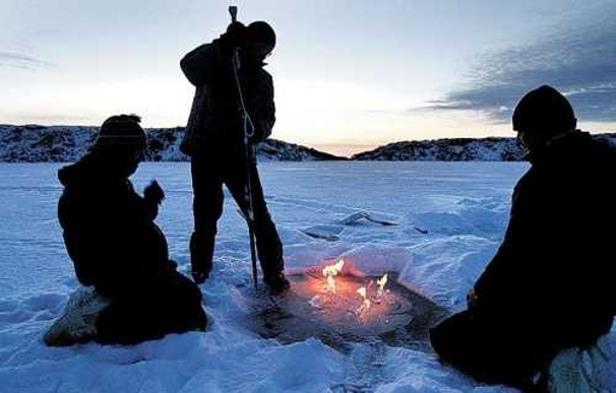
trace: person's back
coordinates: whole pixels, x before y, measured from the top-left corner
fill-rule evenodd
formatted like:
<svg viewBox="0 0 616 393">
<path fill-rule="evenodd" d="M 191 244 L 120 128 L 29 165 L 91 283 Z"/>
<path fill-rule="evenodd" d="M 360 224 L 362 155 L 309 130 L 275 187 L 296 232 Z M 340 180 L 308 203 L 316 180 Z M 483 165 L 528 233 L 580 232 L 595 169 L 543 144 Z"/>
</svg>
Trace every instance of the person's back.
<svg viewBox="0 0 616 393">
<path fill-rule="evenodd" d="M 237 162 L 243 153 L 244 135 L 243 124 L 238 113 L 239 96 L 233 66 L 233 53 L 249 33 L 243 30 L 253 28 L 255 39 L 273 40 L 267 44 L 272 46 L 271 51 L 275 42 L 274 34 L 270 27 L 263 22 L 256 22 L 247 28 L 238 23 L 230 25 L 228 31 L 219 38 L 210 43 L 199 46 L 184 56 L 180 62 L 182 71 L 189 81 L 195 86 L 196 90 L 184 140 L 181 147 L 187 155 L 203 154 L 204 150 L 209 154 L 216 153 L 230 157 L 229 162 Z M 274 89 L 271 75 L 263 68 L 266 64 L 262 62 L 264 55 L 245 48 L 241 53 L 241 66 L 237 74 L 241 86 L 244 102 L 253 122 L 255 135 L 250 142 L 259 142 L 270 136 L 275 120 Z M 262 25 L 267 25 L 266 31 L 262 32 Z"/>
<path fill-rule="evenodd" d="M 598 285 L 614 267 L 609 258 L 610 250 L 609 235 L 615 216 L 610 204 L 616 196 L 616 185 L 612 174 L 616 167 L 616 153 L 606 145 L 592 140 L 589 134 L 578 132 L 571 132 L 558 137 L 532 156 L 533 166 L 519 182 L 514 193 L 510 227 L 503 245 L 497 256 L 475 286 L 478 301 L 476 305 L 495 313 L 501 310 L 509 314 L 518 312 L 524 314 L 534 311 L 537 317 L 557 325 L 556 317 L 578 319 L 575 310 L 591 313 L 599 312 L 596 307 L 587 308 L 587 302 L 607 297 L 608 287 Z M 601 296 L 597 291 L 605 291 L 605 296 Z"/>
<path fill-rule="evenodd" d="M 174 268 L 168 259 L 166 240 L 154 222 L 156 204 L 147 202 L 134 191 L 130 182 L 120 174 L 114 173 L 106 167 L 105 159 L 95 154 L 88 154 L 77 163 L 63 168 L 59 172 L 60 181 L 65 187 L 58 206 L 59 220 L 63 228 L 66 247 L 73 260 L 78 279 L 85 285 L 94 285 L 101 294 L 109 297 L 120 296 L 154 280 L 156 276 Z"/>
<path fill-rule="evenodd" d="M 518 130 L 521 141 L 529 150 L 529 160 L 532 166 L 517 184 L 513 195 L 510 219 L 505 238 L 497 253 L 477 282 L 469 296 L 469 309 L 445 321 L 432 332 L 432 343 L 441 358 L 485 381 L 527 385 L 533 373 L 544 369 L 557 352 L 567 347 L 592 345 L 598 337 L 609 332 L 615 314 L 614 291 L 609 282 L 615 270 L 610 242 L 611 226 L 615 222 L 616 214 L 610 206 L 616 195 L 613 173 L 616 168 L 616 154 L 608 145 L 593 140 L 589 134 L 575 130 L 576 122 L 568 102 L 554 89 L 543 87 L 530 93 L 522 99 L 514 114 L 514 129 Z"/>
</svg>

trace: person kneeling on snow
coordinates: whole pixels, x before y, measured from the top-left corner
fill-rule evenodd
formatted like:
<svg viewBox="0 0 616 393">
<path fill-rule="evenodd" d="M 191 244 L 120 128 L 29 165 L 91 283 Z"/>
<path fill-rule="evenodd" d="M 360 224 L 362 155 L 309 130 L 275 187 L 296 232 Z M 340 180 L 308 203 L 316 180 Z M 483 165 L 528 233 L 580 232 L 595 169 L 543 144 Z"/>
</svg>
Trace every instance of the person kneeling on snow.
<svg viewBox="0 0 616 393">
<path fill-rule="evenodd" d="M 469 294 L 468 309 L 447 319 L 431 331 L 432 346 L 442 359 L 484 382 L 508 384 L 528 390 L 547 385 L 547 368 L 558 353 L 569 348 L 587 349 L 593 347 L 598 338 L 610 331 L 616 311 L 616 293 L 614 284 L 616 265 L 613 239 L 616 211 L 613 206 L 616 199 L 616 154 L 609 146 L 576 129 L 577 122 L 571 106 L 564 96 L 550 86 L 543 86 L 526 94 L 517 105 L 513 115 L 513 127 L 518 133 L 519 141 L 526 147 L 531 167 L 514 189 L 509 225 L 502 245 Z"/>
<path fill-rule="evenodd" d="M 169 260 L 168 247 L 165 237 L 154 221 L 165 194 L 155 180 L 145 189 L 143 198 L 135 192 L 129 178 L 136 170 L 146 148 L 146 138 L 138 117 L 133 115 L 120 115 L 106 119 L 97 138 L 87 154 L 74 164 L 60 169 L 59 178 L 65 189 L 59 201 L 58 214 L 67 251 L 74 264 L 76 275 L 81 284 L 94 287 L 96 294 L 70 300 L 66 315 L 60 319 L 44 338 L 49 345 L 62 345 L 92 340 L 102 343 L 132 344 L 146 340 L 160 338 L 169 333 L 178 333 L 193 330 L 205 331 L 207 319 L 201 305 L 202 296 L 198 287 L 190 280 L 176 271 L 176 264 Z M 70 307 L 80 307 L 84 310 L 94 307 L 93 327 L 82 329 L 70 323 L 84 323 L 85 317 Z"/>
</svg>

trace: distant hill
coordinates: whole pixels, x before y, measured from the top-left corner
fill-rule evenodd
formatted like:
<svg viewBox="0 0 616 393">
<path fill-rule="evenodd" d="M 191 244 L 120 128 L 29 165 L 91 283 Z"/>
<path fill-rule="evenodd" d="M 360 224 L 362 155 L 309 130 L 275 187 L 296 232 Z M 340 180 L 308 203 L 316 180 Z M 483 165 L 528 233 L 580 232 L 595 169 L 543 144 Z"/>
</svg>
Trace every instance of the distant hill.
<svg viewBox="0 0 616 393">
<path fill-rule="evenodd" d="M 524 161 L 524 151 L 515 138 L 508 138 L 490 137 L 481 139 L 467 138 L 443 139 L 420 141 L 410 141 L 391 143 L 377 148 L 373 150 L 356 154 L 351 157 L 352 160 L 401 161 Z M 605 139 L 616 145 L 616 134 L 598 134 L 594 138 Z"/>
<path fill-rule="evenodd" d="M 364 152 L 353 155 L 350 160 L 399 161 L 522 161 L 525 153 L 514 138 L 489 137 L 487 138 L 460 138 L 395 142 Z M 98 127 L 80 126 L 0 125 L 0 162 L 73 162 L 84 154 L 98 132 Z M 309 161 L 342 160 L 347 159 L 304 146 L 271 139 L 257 145 L 257 156 L 260 161 Z M 184 133 L 184 127 L 175 128 L 153 128 L 147 129 L 148 136 L 147 161 L 187 161 L 188 157 L 179 151 L 179 146 Z M 594 138 L 605 139 L 616 145 L 616 134 L 597 134 Z"/>
<path fill-rule="evenodd" d="M 77 126 L 52 126 L 26 125 L 22 126 L 8 125 L 0 125 L 0 162 L 73 162 L 83 155 L 94 139 L 99 127 Z M 273 139 L 270 139 L 258 145 L 257 150 L 258 159 L 262 161 L 303 161 L 339 160 L 346 159 L 310 148 Z M 184 133 L 184 127 L 175 128 L 157 128 L 147 129 L 148 137 L 148 147 L 146 153 L 146 161 L 187 161 L 188 157 L 179 151 L 179 146 Z"/>
</svg>

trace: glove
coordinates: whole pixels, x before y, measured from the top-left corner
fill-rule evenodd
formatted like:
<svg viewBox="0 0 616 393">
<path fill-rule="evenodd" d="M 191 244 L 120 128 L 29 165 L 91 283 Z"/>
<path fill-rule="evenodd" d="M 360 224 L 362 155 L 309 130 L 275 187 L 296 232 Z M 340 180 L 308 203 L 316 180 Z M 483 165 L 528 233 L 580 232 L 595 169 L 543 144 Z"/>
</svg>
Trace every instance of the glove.
<svg viewBox="0 0 616 393">
<path fill-rule="evenodd" d="M 242 46 L 245 43 L 247 35 L 247 29 L 245 25 L 240 22 L 233 22 L 228 26 L 227 30 L 220 38 L 220 42 L 224 50 L 230 52 L 235 48 Z"/>
<path fill-rule="evenodd" d="M 160 205 L 164 199 L 165 195 L 162 189 L 155 179 L 149 185 L 145 187 L 144 192 L 144 198 L 146 201 L 155 205 Z"/>
</svg>

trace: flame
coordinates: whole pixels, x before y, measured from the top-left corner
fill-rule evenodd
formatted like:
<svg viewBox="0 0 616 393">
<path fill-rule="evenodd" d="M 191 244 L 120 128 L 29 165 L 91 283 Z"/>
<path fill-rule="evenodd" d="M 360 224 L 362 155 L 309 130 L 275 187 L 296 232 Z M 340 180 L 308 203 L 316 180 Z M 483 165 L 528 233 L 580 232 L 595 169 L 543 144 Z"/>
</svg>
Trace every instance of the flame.
<svg viewBox="0 0 616 393">
<path fill-rule="evenodd" d="M 335 277 L 341 272 L 344 265 L 344 260 L 340 259 L 339 261 L 332 265 L 327 266 L 322 270 L 322 274 L 326 277 L 326 283 L 325 292 L 336 293 L 336 282 Z"/>
<path fill-rule="evenodd" d="M 361 287 L 357 289 L 357 293 L 361 295 L 359 296 L 362 296 L 362 298 L 366 298 L 367 294 L 366 291 L 366 287 Z"/>
<path fill-rule="evenodd" d="M 377 290 L 377 298 L 379 298 L 383 296 L 385 285 L 387 284 L 388 280 L 388 274 L 384 274 L 381 278 L 377 280 L 378 289 Z"/>
<path fill-rule="evenodd" d="M 322 275 L 325 279 L 325 285 L 318 279 L 313 290 L 320 291 L 319 295 L 312 292 L 312 297 L 308 302 L 312 307 L 324 310 L 332 310 L 348 312 L 354 313 L 356 319 L 364 323 L 375 314 L 380 314 L 384 308 L 389 306 L 384 302 L 385 294 L 390 291 L 386 289 L 389 279 L 388 274 L 384 274 L 379 278 L 375 280 L 361 280 L 363 283 L 358 283 L 360 280 L 352 279 L 348 281 L 342 275 L 343 268 L 346 266 L 344 259 L 340 258 L 335 262 L 323 267 L 321 270 Z M 357 297 L 355 296 L 360 296 L 361 302 L 357 308 Z M 357 309 L 348 308 L 349 303 L 353 305 Z"/>
<path fill-rule="evenodd" d="M 357 293 L 361 296 L 363 300 L 362 303 L 358 309 L 356 310 L 360 317 L 364 316 L 366 312 L 367 313 L 371 306 L 371 301 L 368 299 L 367 294 L 366 287 L 364 286 L 357 289 Z"/>
</svg>

